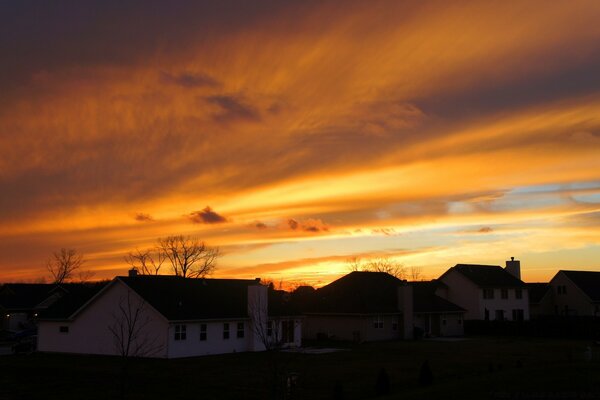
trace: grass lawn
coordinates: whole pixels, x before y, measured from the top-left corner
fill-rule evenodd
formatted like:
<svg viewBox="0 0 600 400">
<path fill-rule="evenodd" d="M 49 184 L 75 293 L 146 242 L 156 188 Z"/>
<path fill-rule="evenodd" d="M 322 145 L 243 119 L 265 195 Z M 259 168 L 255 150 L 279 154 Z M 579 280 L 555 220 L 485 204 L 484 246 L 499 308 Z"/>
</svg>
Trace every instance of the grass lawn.
<svg viewBox="0 0 600 400">
<path fill-rule="evenodd" d="M 174 360 L 130 360 L 124 373 L 122 360 L 114 357 L 37 354 L 0 357 L 0 399 L 105 399 L 116 398 L 139 399 L 259 399 L 272 397 L 275 370 L 282 375 L 292 372 L 298 377 L 293 399 L 333 399 L 335 382 L 341 387 L 345 399 L 361 399 L 375 397 L 375 383 L 379 371 L 384 368 L 389 376 L 391 391 L 387 399 L 518 399 L 600 399 L 600 347 L 592 347 L 593 361 L 586 361 L 585 351 L 590 342 L 548 339 L 472 338 L 462 341 L 425 341 L 373 343 L 353 346 L 339 352 L 322 354 L 282 353 L 273 355 L 266 353 L 243 353 Z M 423 387 L 418 384 L 419 369 L 425 360 L 429 362 L 435 380 L 431 386 Z"/>
</svg>

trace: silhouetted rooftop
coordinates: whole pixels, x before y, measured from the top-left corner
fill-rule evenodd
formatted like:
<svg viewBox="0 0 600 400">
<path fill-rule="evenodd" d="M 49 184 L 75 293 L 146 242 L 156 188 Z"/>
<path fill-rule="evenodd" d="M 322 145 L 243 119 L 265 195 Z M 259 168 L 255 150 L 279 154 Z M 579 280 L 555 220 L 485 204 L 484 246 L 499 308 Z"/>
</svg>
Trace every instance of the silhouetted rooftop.
<svg viewBox="0 0 600 400">
<path fill-rule="evenodd" d="M 7 283 L 0 286 L 0 305 L 2 306 L 7 310 L 21 310 L 23 311 L 35 309 L 39 304 L 53 295 L 57 290 L 61 290 L 61 287 L 55 284 L 18 283 Z"/>
<path fill-rule="evenodd" d="M 70 316 L 81 307 L 110 282 L 108 281 L 103 281 L 101 282 L 79 283 L 66 284 L 61 286 L 64 290 L 60 297 L 51 305 L 45 310 L 40 312 L 39 317 L 41 319 L 58 319 L 67 318 Z"/>
<path fill-rule="evenodd" d="M 519 287 L 526 286 L 524 282 L 510 274 L 503 268 L 499 266 L 487 265 L 465 264 L 457 264 L 443 275 L 447 274 L 450 270 L 454 270 L 460 273 L 480 287 Z"/>
<path fill-rule="evenodd" d="M 466 311 L 457 305 L 435 294 L 436 290 L 440 287 L 446 287 L 445 284 L 437 280 L 430 281 L 422 281 L 408 282 L 413 289 L 413 311 L 416 313 L 440 313 L 445 312 L 449 313 L 464 312 Z"/>
<path fill-rule="evenodd" d="M 119 279 L 141 296 L 144 300 L 169 320 L 185 320 L 219 318 L 248 318 L 248 313 L 247 287 L 258 283 L 254 280 L 226 279 L 193 279 L 174 276 L 160 276 L 119 277 Z"/>
<path fill-rule="evenodd" d="M 317 290 L 314 295 L 314 300 L 307 310 L 309 312 L 336 313 L 392 313 L 399 312 L 398 303 L 398 288 L 406 283 L 389 274 L 381 272 L 358 272 L 354 271 Z"/>
<path fill-rule="evenodd" d="M 562 272 L 590 298 L 592 302 L 600 302 L 600 272 L 594 271 L 582 271 L 562 270 L 558 272 Z"/>
<path fill-rule="evenodd" d="M 545 295 L 550 289 L 550 285 L 547 283 L 526 283 L 527 291 L 528 289 L 529 302 L 535 304 L 540 303 L 542 299 Z"/>
</svg>

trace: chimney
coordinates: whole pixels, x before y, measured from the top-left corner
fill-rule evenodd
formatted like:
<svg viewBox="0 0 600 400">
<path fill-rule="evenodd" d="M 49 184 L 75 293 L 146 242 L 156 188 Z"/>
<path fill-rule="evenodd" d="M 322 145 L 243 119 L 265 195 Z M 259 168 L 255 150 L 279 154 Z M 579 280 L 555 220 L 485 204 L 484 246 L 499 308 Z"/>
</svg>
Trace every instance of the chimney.
<svg viewBox="0 0 600 400">
<path fill-rule="evenodd" d="M 138 272 L 136 268 L 133 268 L 128 271 L 128 276 L 131 277 L 136 277 L 138 274 Z"/>
<path fill-rule="evenodd" d="M 515 260 L 514 257 L 511 257 L 511 260 L 506 261 L 506 266 L 505 270 L 509 273 L 515 277 L 520 280 L 521 278 L 520 262 L 519 260 Z"/>
</svg>

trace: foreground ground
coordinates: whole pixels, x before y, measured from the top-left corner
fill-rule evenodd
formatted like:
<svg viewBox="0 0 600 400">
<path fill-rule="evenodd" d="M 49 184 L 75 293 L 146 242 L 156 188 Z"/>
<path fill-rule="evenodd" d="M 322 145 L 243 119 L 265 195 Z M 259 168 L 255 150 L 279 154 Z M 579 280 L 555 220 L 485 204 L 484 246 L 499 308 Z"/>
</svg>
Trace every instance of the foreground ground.
<svg viewBox="0 0 600 400">
<path fill-rule="evenodd" d="M 109 357 L 36 354 L 0 357 L 0 399 L 103 399 L 116 398 L 139 399 L 251 399 L 273 398 L 314 399 L 359 399 L 375 397 L 377 377 L 383 367 L 389 376 L 390 390 L 389 399 L 486 399 L 600 399 L 600 347 L 586 341 L 501 338 L 474 338 L 461 341 L 428 341 L 376 343 L 353 346 L 338 352 L 321 354 L 283 353 L 279 354 L 243 353 L 175 360 L 132 360 L 126 366 L 120 358 Z M 426 387 L 419 384 L 419 370 L 427 359 L 434 377 L 434 383 Z M 288 376 L 296 376 L 295 389 L 290 393 L 284 388 Z"/>
</svg>

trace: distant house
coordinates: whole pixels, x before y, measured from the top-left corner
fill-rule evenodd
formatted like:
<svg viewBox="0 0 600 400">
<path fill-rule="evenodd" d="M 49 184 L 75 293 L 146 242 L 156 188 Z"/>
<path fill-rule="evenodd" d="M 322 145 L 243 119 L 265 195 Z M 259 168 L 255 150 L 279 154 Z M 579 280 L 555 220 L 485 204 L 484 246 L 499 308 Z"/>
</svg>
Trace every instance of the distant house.
<svg viewBox="0 0 600 400">
<path fill-rule="evenodd" d="M 353 272 L 315 291 L 310 302 L 304 308 L 305 319 L 303 329 L 303 337 L 310 338 L 328 337 L 341 340 L 364 341 L 372 341 L 396 339 L 410 339 L 413 335 L 412 287 L 405 282 L 389 274 L 380 272 Z"/>
<path fill-rule="evenodd" d="M 447 271 L 438 279 L 448 287 L 448 300 L 466 310 L 465 319 L 470 320 L 529 320 L 529 304 L 527 288 L 525 284 L 520 278 L 520 262 L 513 259 L 507 262 L 507 267 L 503 268 L 499 266 L 485 265 L 458 264 Z"/>
<path fill-rule="evenodd" d="M 448 287 L 443 283 L 437 280 L 430 281 L 408 282 L 413 289 L 413 300 L 414 326 L 422 331 L 425 336 L 460 336 L 464 335 L 464 328 L 463 321 L 466 310 L 447 300 L 448 292 Z"/>
<path fill-rule="evenodd" d="M 553 312 L 555 315 L 572 316 L 600 316 L 600 272 L 594 271 L 583 271 L 561 270 L 551 279 L 549 284 L 554 308 Z"/>
<path fill-rule="evenodd" d="M 543 316 L 554 315 L 554 296 L 549 283 L 526 283 L 529 298 L 530 316 L 531 319 L 535 319 Z"/>
<path fill-rule="evenodd" d="M 190 279 L 172 276 L 130 276 L 116 278 L 94 296 L 86 301 L 71 301 L 66 296 L 39 317 L 38 347 L 39 351 L 170 358 L 174 358 L 247 351 L 261 351 L 276 342 L 284 346 L 301 345 L 301 318 L 294 316 L 281 314 L 286 308 L 278 310 L 277 316 L 269 312 L 269 289 L 256 280 L 218 279 Z"/>
<path fill-rule="evenodd" d="M 2 324 L 0 328 L 7 331 L 15 332 L 27 329 L 31 329 L 35 327 L 35 320 L 38 314 L 56 301 L 76 284 L 66 284 L 61 286 L 54 284 L 7 283 L 0 286 L 0 309 L 2 313 Z"/>
</svg>

